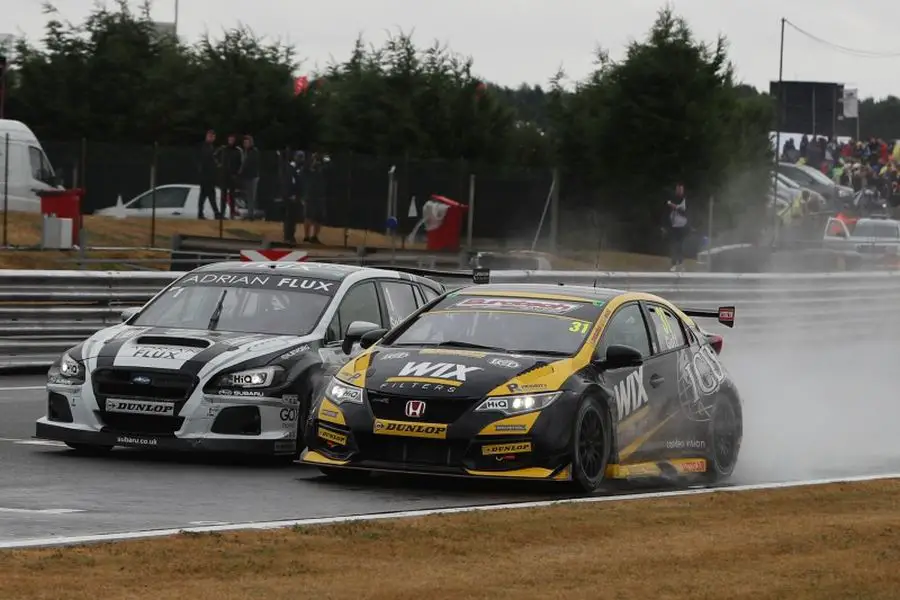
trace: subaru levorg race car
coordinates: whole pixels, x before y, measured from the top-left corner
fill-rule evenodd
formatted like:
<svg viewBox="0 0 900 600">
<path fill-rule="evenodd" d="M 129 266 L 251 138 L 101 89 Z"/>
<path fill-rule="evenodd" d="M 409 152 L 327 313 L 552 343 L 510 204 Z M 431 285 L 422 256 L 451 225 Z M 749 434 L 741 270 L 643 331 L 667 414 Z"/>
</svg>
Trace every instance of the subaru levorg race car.
<svg viewBox="0 0 900 600">
<path fill-rule="evenodd" d="M 655 295 L 584 287 L 524 284 L 487 284 L 450 292 L 422 308 L 349 361 L 329 381 L 310 412 L 303 462 L 318 466 L 327 476 L 351 478 L 372 470 L 453 475 L 571 481 L 586 491 L 598 490 L 605 480 L 660 476 L 678 481 L 714 482 L 728 477 L 736 465 L 742 438 L 742 404 L 737 390 L 719 359 L 722 337 L 704 332 L 692 317 L 712 317 L 733 327 L 734 306 L 712 311 L 686 311 Z"/>
<path fill-rule="evenodd" d="M 224 451 L 257 454 L 295 456 L 304 444 L 298 442 L 298 423 L 303 423 L 315 389 L 356 351 L 361 331 L 390 327 L 444 292 L 444 286 L 427 278 L 388 270 L 318 263 L 236 262 L 203 266 L 175 280 L 141 308 L 125 311 L 121 324 L 101 330 L 60 357 L 49 371 L 47 414 L 36 422 L 36 438 L 61 441 L 78 451 L 98 452 L 121 446 L 165 450 Z"/>
</svg>

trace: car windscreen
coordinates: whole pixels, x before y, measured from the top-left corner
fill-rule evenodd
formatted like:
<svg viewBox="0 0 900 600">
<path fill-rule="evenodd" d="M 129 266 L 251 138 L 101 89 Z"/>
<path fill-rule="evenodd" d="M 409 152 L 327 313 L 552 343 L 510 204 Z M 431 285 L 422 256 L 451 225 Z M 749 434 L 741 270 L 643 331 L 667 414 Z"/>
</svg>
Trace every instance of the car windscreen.
<svg viewBox="0 0 900 600">
<path fill-rule="evenodd" d="M 410 326 L 395 337 L 389 335 L 388 346 L 448 346 L 501 349 L 514 353 L 524 353 L 571 355 L 577 352 L 589 334 L 604 305 L 603 301 L 582 301 L 524 297 L 458 295 L 447 297 L 429 311 L 421 314 Z"/>
<path fill-rule="evenodd" d="M 146 307 L 132 324 L 136 326 L 208 330 L 279 335 L 305 335 L 312 331 L 330 302 L 338 286 L 338 282 L 305 277 L 235 273 L 202 273 L 187 276 L 178 281 Z"/>
</svg>

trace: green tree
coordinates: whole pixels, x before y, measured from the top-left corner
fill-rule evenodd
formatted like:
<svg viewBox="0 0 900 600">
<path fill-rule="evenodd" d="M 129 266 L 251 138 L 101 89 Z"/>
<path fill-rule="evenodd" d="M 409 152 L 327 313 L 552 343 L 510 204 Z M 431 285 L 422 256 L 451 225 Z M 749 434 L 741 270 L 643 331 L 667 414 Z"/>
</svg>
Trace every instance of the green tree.
<svg viewBox="0 0 900 600">
<path fill-rule="evenodd" d="M 749 170 L 759 172 L 766 159 L 768 120 L 763 106 L 751 100 L 743 101 L 734 81 L 732 65 L 728 62 L 726 40 L 720 37 L 711 48 L 695 39 L 686 21 L 666 8 L 662 9 L 645 40 L 631 43 L 623 61 L 615 62 L 602 52 L 598 55 L 597 70 L 568 97 L 558 89 L 556 103 L 559 156 L 562 163 L 575 169 L 578 177 L 600 190 L 607 204 L 601 208 L 615 215 L 626 229 L 646 234 L 656 230 L 665 212 L 664 201 L 676 182 L 683 182 L 689 191 L 695 223 L 703 223 L 707 198 L 730 190 L 732 178 Z M 735 206 L 764 203 L 764 190 L 744 197 L 718 197 L 719 209 L 733 214 Z"/>
</svg>

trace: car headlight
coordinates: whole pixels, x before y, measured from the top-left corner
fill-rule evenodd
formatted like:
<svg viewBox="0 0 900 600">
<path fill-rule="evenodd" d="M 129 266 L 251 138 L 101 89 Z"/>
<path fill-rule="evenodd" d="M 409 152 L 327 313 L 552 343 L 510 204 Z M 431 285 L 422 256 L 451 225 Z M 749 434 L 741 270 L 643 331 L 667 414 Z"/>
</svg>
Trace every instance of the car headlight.
<svg viewBox="0 0 900 600">
<path fill-rule="evenodd" d="M 500 412 L 506 415 L 511 415 L 529 412 L 545 408 L 554 402 L 563 392 L 553 392 L 551 393 L 529 394 L 524 395 L 502 396 L 487 398 L 476 408 L 476 412 L 482 412 L 491 411 Z"/>
<path fill-rule="evenodd" d="M 67 353 L 64 353 L 60 360 L 59 371 L 59 375 L 67 379 L 84 381 L 85 375 L 85 369 L 82 362 L 74 359 Z"/>
<path fill-rule="evenodd" d="M 329 400 L 336 404 L 350 403 L 363 404 L 363 392 L 362 388 L 344 383 L 333 377 L 326 387 L 325 392 L 325 397 Z"/>
<path fill-rule="evenodd" d="M 222 376 L 217 380 L 217 385 L 224 387 L 249 388 L 261 388 L 270 387 L 277 384 L 280 376 L 283 372 L 282 367 L 264 367 L 266 368 L 253 369 L 229 373 Z"/>
</svg>

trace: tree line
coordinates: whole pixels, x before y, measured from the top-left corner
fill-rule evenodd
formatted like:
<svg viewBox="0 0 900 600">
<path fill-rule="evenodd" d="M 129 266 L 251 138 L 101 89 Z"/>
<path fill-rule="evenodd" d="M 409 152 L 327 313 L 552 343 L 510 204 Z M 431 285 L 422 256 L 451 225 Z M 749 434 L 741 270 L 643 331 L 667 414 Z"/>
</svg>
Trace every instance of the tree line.
<svg viewBox="0 0 900 600">
<path fill-rule="evenodd" d="M 182 146 L 199 144 L 205 129 L 252 134 L 262 148 L 301 148 L 338 154 L 347 153 L 543 168 L 559 167 L 567 174 L 562 194 L 572 208 L 597 207 L 645 231 L 658 229 L 666 195 L 677 180 L 685 184 L 693 198 L 698 222 L 705 218 L 706 198 L 716 196 L 717 225 L 732 227 L 764 212 L 767 167 L 772 157 L 768 135 L 775 115 L 770 97 L 736 81 L 723 36 L 708 45 L 694 36 L 687 22 L 668 8 L 661 9 L 644 37 L 631 43 L 618 61 L 598 50 L 595 70 L 583 80 L 569 84 L 561 71 L 544 86 L 505 87 L 480 78 L 472 59 L 439 44 L 419 48 L 411 36 L 400 31 L 376 48 L 358 39 L 349 58 L 315 73 L 305 73 L 295 48 L 261 38 L 243 26 L 187 44 L 155 29 L 148 5 L 133 11 L 125 0 L 118 0 L 110 7 L 98 7 L 80 24 L 67 23 L 48 5 L 45 31 L 40 46 L 21 39 L 11 59 L 6 117 L 25 121 L 43 139 L 60 141 L 86 138 L 109 143 Z M 888 135 L 900 125 L 900 101 L 893 97 L 883 102 L 863 101 L 860 108 L 864 132 L 883 123 Z M 301 90 L 294 86 L 300 75 L 309 76 Z"/>
</svg>

